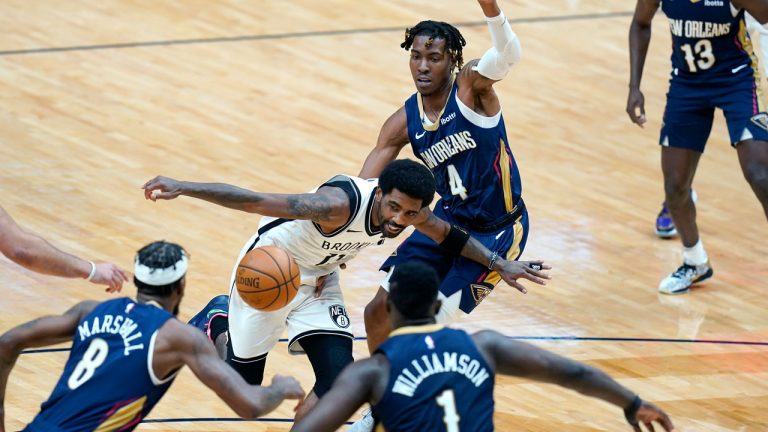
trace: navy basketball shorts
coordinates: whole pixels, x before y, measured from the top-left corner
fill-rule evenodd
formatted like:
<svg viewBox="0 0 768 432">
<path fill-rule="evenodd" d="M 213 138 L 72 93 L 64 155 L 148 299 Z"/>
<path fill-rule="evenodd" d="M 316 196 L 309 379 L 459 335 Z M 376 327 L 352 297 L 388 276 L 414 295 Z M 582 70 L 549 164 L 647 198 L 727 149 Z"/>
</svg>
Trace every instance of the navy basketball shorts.
<svg viewBox="0 0 768 432">
<path fill-rule="evenodd" d="M 460 256 L 454 256 L 448 253 L 430 238 L 416 230 L 396 250 L 379 269 L 388 273 L 381 285 L 387 291 L 389 287 L 388 280 L 394 267 L 401 263 L 417 261 L 431 265 L 436 271 L 441 281 L 439 297 L 443 303 L 437 318 L 442 323 L 454 321 L 464 314 L 468 314 L 488 296 L 501 279 L 497 272 L 489 271 L 485 266 Z M 463 227 L 468 230 L 471 236 L 480 242 L 487 248 L 510 260 L 518 260 L 524 249 L 528 234 L 528 212 L 523 210 L 522 215 L 515 221 L 494 231 L 488 232 L 480 232 Z M 451 218 L 446 216 L 440 205 L 436 205 L 434 213 L 437 217 L 450 222 Z"/>
<path fill-rule="evenodd" d="M 705 82 L 672 78 L 667 96 L 667 103 L 664 114 L 659 143 L 663 146 L 687 149 L 703 153 L 712 126 L 715 108 L 722 108 L 727 124 L 731 145 L 736 146 L 739 142 L 750 139 L 768 141 L 768 116 L 765 111 L 761 92 L 753 74 L 749 73 Z"/>
</svg>

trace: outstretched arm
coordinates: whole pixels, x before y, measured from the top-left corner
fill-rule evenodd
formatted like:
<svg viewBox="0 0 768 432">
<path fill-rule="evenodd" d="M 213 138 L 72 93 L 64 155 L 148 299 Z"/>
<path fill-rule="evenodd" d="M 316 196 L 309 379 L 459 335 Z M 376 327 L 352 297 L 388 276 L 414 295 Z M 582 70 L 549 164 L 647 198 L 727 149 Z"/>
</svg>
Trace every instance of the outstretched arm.
<svg viewBox="0 0 768 432">
<path fill-rule="evenodd" d="M 202 183 L 181 181 L 162 176 L 158 176 L 143 184 L 145 198 L 152 201 L 173 199 L 181 195 L 196 198 L 226 207 L 251 213 L 280 218 L 313 220 L 322 226 L 335 227 L 344 224 L 349 216 L 350 209 L 349 199 L 341 189 L 333 187 L 324 187 L 313 193 L 297 194 L 276 194 L 255 192 L 232 185 L 220 183 Z"/>
<path fill-rule="evenodd" d="M 508 73 L 512 66 L 520 61 L 522 54 L 522 49 L 519 39 L 512 29 L 507 18 L 501 10 L 496 0 L 478 0 L 485 17 L 492 42 L 491 46 L 480 59 L 469 61 L 462 69 L 458 77 L 458 97 L 467 106 L 480 114 L 487 116 L 494 116 L 500 111 L 501 107 L 497 96 L 492 87 L 494 83 L 504 78 Z"/>
<path fill-rule="evenodd" d="M 630 70 L 630 74 L 629 93 L 626 110 L 632 122 L 642 127 L 646 121 L 644 106 L 644 96 L 640 90 L 640 85 L 644 66 L 651 37 L 651 26 L 654 15 L 660 4 L 660 0 L 638 0 L 629 32 Z"/>
<path fill-rule="evenodd" d="M 480 264 L 491 270 L 499 273 L 503 280 L 523 293 L 527 293 L 527 289 L 516 280 L 520 278 L 524 278 L 540 285 L 546 285 L 546 280 L 551 277 L 542 270 L 548 270 L 552 267 L 541 261 L 509 261 L 487 249 L 484 245 L 460 228 L 454 226 L 434 215 L 429 208 L 424 208 L 415 223 L 414 227 L 448 250 Z"/>
<path fill-rule="evenodd" d="M 159 351 L 169 347 L 170 351 L 178 355 L 182 364 L 187 364 L 200 381 L 210 388 L 241 417 L 249 419 L 257 418 L 275 410 L 284 399 L 303 399 L 304 393 L 299 383 L 292 377 L 275 375 L 270 386 L 250 385 L 231 367 L 219 358 L 213 346 L 203 333 L 192 327 L 171 319 L 160 331 L 156 352 L 163 364 L 161 369 L 156 361 L 154 366 L 156 372 L 160 372 L 159 376 L 167 376 L 171 370 L 177 368 L 179 363 L 175 361 L 162 361 L 164 353 Z"/>
<path fill-rule="evenodd" d="M 107 292 L 121 291 L 122 285 L 128 278 L 126 273 L 116 265 L 102 262 L 94 263 L 59 250 L 41 237 L 35 234 L 24 231 L 5 210 L 0 207 L 0 252 L 14 262 L 26 268 L 39 273 L 71 278 L 85 278 L 94 283 L 108 286 Z"/>
<path fill-rule="evenodd" d="M 653 430 L 652 423 L 657 422 L 667 431 L 673 430 L 674 426 L 666 413 L 652 404 L 643 401 L 632 391 L 622 386 L 601 370 L 566 358 L 526 343 L 513 340 L 494 331 L 487 330 L 474 334 L 473 338 L 483 354 L 493 364 L 498 373 L 526 378 L 537 381 L 556 384 L 605 401 L 624 409 L 627 419 L 636 431 L 640 431 L 638 421 L 644 423 L 649 430 Z"/>
<path fill-rule="evenodd" d="M 363 168 L 358 176 L 364 179 L 377 178 L 388 164 L 396 158 L 403 147 L 409 143 L 405 108 L 403 106 L 387 119 L 380 131 L 376 146 L 369 154 L 365 160 Z"/>
<path fill-rule="evenodd" d="M 36 319 L 11 329 L 0 337 L 0 431 L 4 431 L 4 399 L 9 375 L 20 353 L 25 349 L 46 346 L 61 343 L 71 339 L 75 333 L 78 323 L 99 303 L 91 301 L 87 301 L 77 304 L 61 316 L 50 316 Z"/>
<path fill-rule="evenodd" d="M 304 417 L 294 424 L 291 432 L 329 432 L 338 430 L 354 413 L 360 407 L 367 402 L 376 403 L 373 399 L 374 388 L 381 379 L 382 370 L 376 358 L 363 359 L 347 366 L 336 379 L 331 389 L 322 397 L 314 408 Z"/>
</svg>

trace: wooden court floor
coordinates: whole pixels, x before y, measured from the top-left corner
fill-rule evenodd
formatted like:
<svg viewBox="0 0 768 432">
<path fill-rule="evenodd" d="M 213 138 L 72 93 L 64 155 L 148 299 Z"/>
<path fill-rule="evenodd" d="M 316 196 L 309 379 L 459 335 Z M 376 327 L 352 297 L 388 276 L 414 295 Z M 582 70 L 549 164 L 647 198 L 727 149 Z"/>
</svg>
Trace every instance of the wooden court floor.
<svg viewBox="0 0 768 432">
<path fill-rule="evenodd" d="M 4 0 L 0 10 L 0 204 L 24 226 L 64 249 L 89 258 L 110 260 L 129 268 L 136 250 L 153 239 L 181 242 L 193 256 L 180 319 L 189 319 L 211 296 L 225 292 L 233 260 L 258 223 L 258 217 L 186 198 L 155 204 L 144 201 L 139 186 L 157 173 L 187 180 L 226 182 L 261 191 L 306 192 L 338 172 L 356 175 L 384 120 L 413 92 L 406 53 L 399 48 L 404 28 L 428 18 L 457 23 L 468 41 L 464 58 L 478 58 L 490 44 L 476 1 L 344 0 L 183 1 L 177 0 L 80 0 L 71 2 Z M 657 141 L 669 70 L 669 37 L 665 17 L 657 16 L 643 83 L 649 121 L 643 130 L 631 124 L 624 112 L 628 79 L 627 33 L 634 2 L 611 0 L 546 0 L 531 2 L 501 1 L 524 47 L 523 61 L 498 86 L 512 148 L 520 168 L 532 226 L 524 259 L 545 259 L 554 266 L 552 283 L 523 295 L 502 284 L 461 326 L 470 329 L 491 327 L 603 369 L 670 413 L 680 431 L 768 431 L 768 231 L 762 210 L 740 172 L 735 152 L 729 147 L 723 119 L 719 114 L 697 177 L 699 227 L 716 273 L 713 279 L 685 296 L 657 296 L 657 282 L 680 264 L 679 242 L 656 239 L 651 228 L 662 197 Z M 499 377 L 496 390 L 496 428 L 501 431 L 627 431 L 620 409 L 550 386 Z M 235 415 L 186 370 L 139 431 L 282 431 L 289 430 L 293 407 L 288 403 L 258 422 L 225 421 Z M 41 314 L 60 313 L 79 300 L 110 298 L 94 285 L 33 274 L 0 257 L 0 329 L 4 330 Z M 11 376 L 5 405 L 8 430 L 17 430 L 33 417 L 63 368 L 66 351 L 23 354 Z M 378 265 L 397 243 L 353 260 L 342 280 L 355 334 L 363 337 L 362 309 L 379 284 Z M 290 357 L 283 342 L 269 356 L 267 374 L 294 373 L 308 389 L 312 385 L 311 369 L 303 357 Z M 366 355 L 365 342 L 355 342 L 356 357 Z"/>
</svg>

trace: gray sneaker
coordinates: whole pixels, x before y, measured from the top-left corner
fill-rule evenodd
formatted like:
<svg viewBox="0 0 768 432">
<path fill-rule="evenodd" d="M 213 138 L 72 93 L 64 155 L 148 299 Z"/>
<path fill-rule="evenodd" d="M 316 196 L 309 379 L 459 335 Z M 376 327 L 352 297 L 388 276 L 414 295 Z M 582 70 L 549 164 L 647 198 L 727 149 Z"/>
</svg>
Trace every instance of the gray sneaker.
<svg viewBox="0 0 768 432">
<path fill-rule="evenodd" d="M 709 278 L 713 275 L 713 271 L 708 261 L 704 264 L 695 266 L 683 263 L 678 269 L 662 280 L 658 287 L 658 291 L 664 294 L 681 294 L 687 292 L 692 285 L 703 281 Z"/>
<path fill-rule="evenodd" d="M 362 417 L 349 426 L 346 432 L 372 432 L 374 428 L 374 420 L 370 409 L 367 409 L 362 413 Z"/>
</svg>

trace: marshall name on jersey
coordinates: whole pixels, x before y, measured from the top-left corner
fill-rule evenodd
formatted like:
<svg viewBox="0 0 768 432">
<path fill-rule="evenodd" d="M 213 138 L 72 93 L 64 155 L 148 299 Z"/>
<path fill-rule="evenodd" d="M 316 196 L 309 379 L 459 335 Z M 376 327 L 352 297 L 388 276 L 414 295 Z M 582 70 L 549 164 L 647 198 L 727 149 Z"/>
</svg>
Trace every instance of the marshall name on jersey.
<svg viewBox="0 0 768 432">
<path fill-rule="evenodd" d="M 130 318 L 122 315 L 116 315 L 108 314 L 101 317 L 95 316 L 85 320 L 78 326 L 77 333 L 81 341 L 92 336 L 97 336 L 105 334 L 120 335 L 124 345 L 123 355 L 129 356 L 132 351 L 144 349 L 145 345 L 141 341 L 142 333 L 139 329 L 139 325 Z"/>
</svg>

